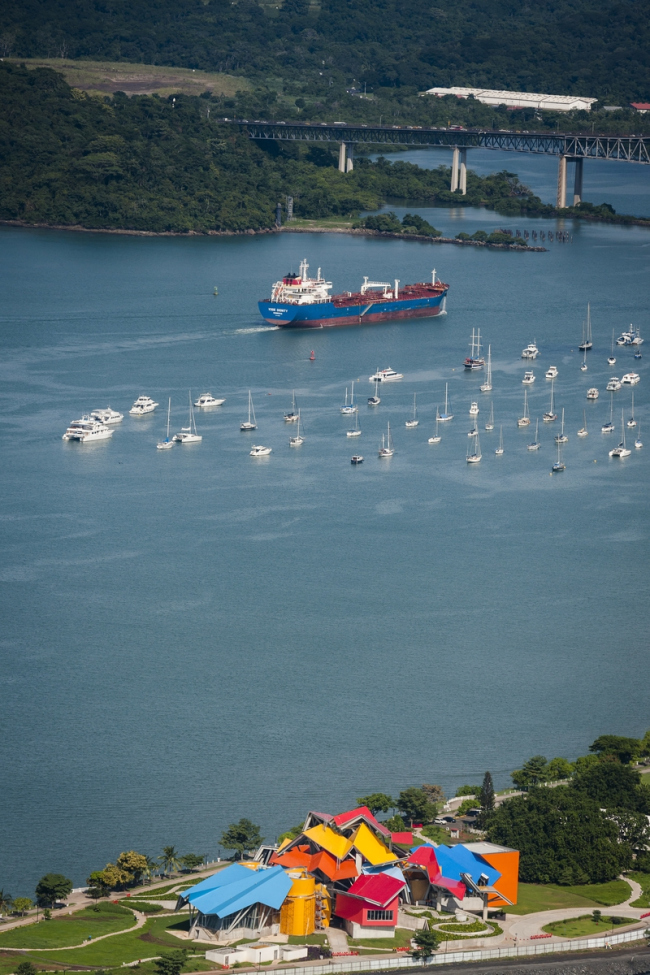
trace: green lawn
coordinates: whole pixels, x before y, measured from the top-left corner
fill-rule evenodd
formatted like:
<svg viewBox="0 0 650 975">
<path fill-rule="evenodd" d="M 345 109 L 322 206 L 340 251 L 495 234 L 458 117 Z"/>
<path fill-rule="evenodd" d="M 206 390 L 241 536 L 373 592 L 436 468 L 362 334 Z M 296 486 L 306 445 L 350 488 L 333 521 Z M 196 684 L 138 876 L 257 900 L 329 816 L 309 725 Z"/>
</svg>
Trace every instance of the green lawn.
<svg viewBox="0 0 650 975">
<path fill-rule="evenodd" d="M 507 914 L 523 915 L 540 911 L 576 907 L 590 907 L 613 906 L 627 900 L 632 892 L 626 881 L 615 880 L 603 884 L 570 886 L 519 884 L 518 905 L 505 907 Z"/>
<path fill-rule="evenodd" d="M 545 932 L 564 937 L 570 938 L 591 935 L 598 935 L 603 936 L 614 930 L 627 927 L 636 922 L 630 918 L 628 925 L 612 924 L 608 916 L 603 916 L 598 923 L 594 921 L 592 915 L 584 915 L 579 917 L 550 923 L 542 928 Z"/>
<path fill-rule="evenodd" d="M 383 948 L 393 948 L 409 946 L 412 938 L 416 932 L 400 928 L 396 929 L 394 938 L 348 939 L 348 943 L 350 947 Z"/>
<path fill-rule="evenodd" d="M 629 877 L 641 885 L 643 889 L 643 894 L 631 904 L 632 907 L 641 908 L 650 908 L 650 874 L 639 872 L 629 872 Z"/>
<path fill-rule="evenodd" d="M 289 229 L 293 228 L 298 229 L 306 228 L 313 229 L 323 228 L 330 229 L 351 229 L 352 225 L 352 218 L 348 219 L 340 216 L 331 216 L 315 219 L 295 218 L 289 223 L 285 225 Z"/>
<path fill-rule="evenodd" d="M 327 943 L 327 938 L 325 934 L 310 934 L 312 935 L 300 936 L 289 936 L 288 944 L 307 945 L 323 945 Z"/>
<path fill-rule="evenodd" d="M 51 962 L 63 965 L 91 966 L 107 968 L 121 966 L 123 962 L 131 962 L 143 958 L 156 956 L 165 951 L 187 947 L 188 943 L 179 939 L 168 933 L 168 929 L 187 929 L 188 921 L 169 916 L 162 918 L 148 919 L 143 927 L 135 931 L 125 933 L 94 944 L 90 943 L 79 948 L 59 951 L 48 956 L 45 952 L 29 956 L 30 961 L 49 967 Z"/>
<path fill-rule="evenodd" d="M 93 938 L 114 932 L 123 931 L 134 926 L 135 920 L 133 913 L 116 905 L 111 905 L 112 911 L 103 910 L 97 913 L 90 909 L 85 909 L 72 915 L 60 915 L 48 921 L 44 920 L 0 934 L 0 947 L 27 948 L 44 948 L 63 947 L 71 945 L 81 945 L 89 936 Z"/>
</svg>

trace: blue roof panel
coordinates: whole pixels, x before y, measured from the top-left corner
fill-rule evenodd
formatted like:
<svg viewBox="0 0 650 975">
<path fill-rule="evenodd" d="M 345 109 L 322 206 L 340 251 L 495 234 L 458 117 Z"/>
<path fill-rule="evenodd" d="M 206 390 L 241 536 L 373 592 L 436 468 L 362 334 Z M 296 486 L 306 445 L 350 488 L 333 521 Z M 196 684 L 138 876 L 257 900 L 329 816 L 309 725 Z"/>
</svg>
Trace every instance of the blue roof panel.
<svg viewBox="0 0 650 975">
<path fill-rule="evenodd" d="M 488 876 L 488 885 L 492 886 L 500 878 L 501 874 L 487 863 L 481 856 L 468 850 L 461 844 L 453 847 L 443 846 L 435 847 L 435 854 L 443 876 L 456 880 L 462 880 L 460 873 L 469 873 L 477 883 L 482 873 Z"/>
<path fill-rule="evenodd" d="M 292 886 L 292 881 L 280 865 L 254 871 L 235 864 L 220 872 L 221 882 L 216 886 L 206 887 L 203 882 L 184 894 L 185 898 L 194 908 L 204 914 L 214 914 L 222 918 L 259 902 L 274 909 L 279 909 Z"/>
</svg>

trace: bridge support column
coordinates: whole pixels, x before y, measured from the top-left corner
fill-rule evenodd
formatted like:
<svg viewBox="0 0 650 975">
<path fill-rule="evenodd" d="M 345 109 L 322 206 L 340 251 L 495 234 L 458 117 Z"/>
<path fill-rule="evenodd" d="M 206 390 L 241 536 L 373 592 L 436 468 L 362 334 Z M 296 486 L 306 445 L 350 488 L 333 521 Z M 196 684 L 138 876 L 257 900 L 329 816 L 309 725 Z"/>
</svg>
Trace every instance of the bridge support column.
<svg viewBox="0 0 650 975">
<path fill-rule="evenodd" d="M 453 152 L 451 182 L 451 192 L 455 192 L 458 188 L 459 184 L 459 157 L 460 155 L 458 147 L 454 147 Z"/>
<path fill-rule="evenodd" d="M 467 171 L 467 150 L 463 149 L 460 153 L 460 170 L 459 187 L 462 195 L 466 195 L 467 191 L 466 181 Z"/>
<path fill-rule="evenodd" d="M 347 155 L 346 172 L 352 172 L 354 167 L 353 162 L 353 146 L 351 143 L 347 148 Z"/>
<path fill-rule="evenodd" d="M 573 205 L 576 206 L 581 202 L 583 189 L 583 164 L 584 160 L 583 157 L 575 158 L 575 167 L 574 188 Z"/>
<path fill-rule="evenodd" d="M 345 173 L 346 169 L 346 146 L 345 142 L 341 142 L 340 146 L 339 155 L 339 159 L 338 168 L 339 172 Z"/>
<path fill-rule="evenodd" d="M 557 189 L 557 196 L 556 205 L 559 210 L 566 207 L 567 166 L 567 158 L 564 154 L 559 157 Z"/>
</svg>

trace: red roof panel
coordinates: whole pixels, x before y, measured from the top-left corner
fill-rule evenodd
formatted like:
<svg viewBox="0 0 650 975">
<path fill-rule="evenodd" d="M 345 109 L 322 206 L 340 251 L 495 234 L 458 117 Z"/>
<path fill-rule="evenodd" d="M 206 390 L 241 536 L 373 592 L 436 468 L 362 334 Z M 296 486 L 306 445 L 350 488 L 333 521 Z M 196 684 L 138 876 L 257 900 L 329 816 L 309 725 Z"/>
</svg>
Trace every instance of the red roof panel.
<svg viewBox="0 0 650 975">
<path fill-rule="evenodd" d="M 389 874 L 365 874 L 357 879 L 347 892 L 349 896 L 364 900 L 383 908 L 394 899 L 405 886 L 405 880 L 401 881 Z"/>
</svg>

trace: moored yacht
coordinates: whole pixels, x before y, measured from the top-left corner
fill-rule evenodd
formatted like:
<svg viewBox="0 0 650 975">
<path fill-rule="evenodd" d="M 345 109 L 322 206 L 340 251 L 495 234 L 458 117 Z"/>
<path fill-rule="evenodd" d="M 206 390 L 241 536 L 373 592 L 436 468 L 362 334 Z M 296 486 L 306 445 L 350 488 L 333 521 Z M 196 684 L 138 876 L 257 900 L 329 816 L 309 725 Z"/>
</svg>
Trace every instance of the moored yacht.
<svg viewBox="0 0 650 975">
<path fill-rule="evenodd" d="M 613 393 L 610 396 L 610 417 L 609 421 L 602 425 L 601 429 L 602 433 L 610 433 L 614 432 L 615 428 L 613 421 Z"/>
<path fill-rule="evenodd" d="M 439 417 L 440 422 L 445 422 L 449 421 L 453 418 L 453 414 L 449 412 L 448 391 L 448 383 L 446 383 L 445 390 L 445 406 L 444 411 Z"/>
<path fill-rule="evenodd" d="M 562 412 L 561 429 L 559 434 L 555 436 L 555 442 L 559 444 L 563 444 L 568 442 L 568 437 L 564 431 L 564 409 L 563 407 Z"/>
<path fill-rule="evenodd" d="M 540 448 L 541 444 L 539 440 L 539 420 L 537 417 L 536 422 L 536 427 L 535 436 L 534 440 L 527 445 L 527 449 L 530 451 L 536 451 Z"/>
<path fill-rule="evenodd" d="M 588 432 L 586 420 L 586 410 L 583 410 L 583 427 L 577 431 L 577 436 L 580 438 L 584 438 L 588 436 Z"/>
<path fill-rule="evenodd" d="M 592 400 L 596 400 L 599 396 L 599 392 L 597 388 L 591 387 L 587 392 L 587 399 Z"/>
<path fill-rule="evenodd" d="M 476 335 L 474 328 L 472 333 L 470 354 L 464 359 L 464 367 L 469 370 L 474 370 L 481 369 L 485 363 L 485 359 L 481 355 L 481 351 L 480 328 Z"/>
<path fill-rule="evenodd" d="M 429 444 L 436 444 L 440 442 L 442 438 L 439 433 L 439 427 L 440 417 L 439 410 L 437 407 L 436 414 L 436 421 L 435 434 L 427 440 Z"/>
<path fill-rule="evenodd" d="M 526 348 L 522 349 L 521 358 L 526 359 L 536 359 L 539 354 L 539 350 L 535 342 L 529 344 Z"/>
<path fill-rule="evenodd" d="M 607 384 L 606 389 L 608 391 L 617 391 L 622 388 L 622 384 L 621 380 L 617 377 L 612 377 Z"/>
<path fill-rule="evenodd" d="M 394 452 L 390 430 L 390 424 L 388 421 L 386 438 L 382 433 L 382 438 L 381 445 L 378 451 L 379 458 L 389 458 L 393 456 Z"/>
<path fill-rule="evenodd" d="M 295 389 L 292 393 L 292 406 L 290 412 L 284 414 L 284 422 L 290 423 L 297 422 L 299 414 L 296 410 Z"/>
<path fill-rule="evenodd" d="M 259 457 L 268 456 L 272 452 L 272 448 L 259 445 L 253 445 L 249 453 L 253 457 Z"/>
<path fill-rule="evenodd" d="M 140 416 L 151 413 L 156 409 L 159 404 L 153 401 L 153 399 L 147 396 L 141 395 L 134 403 L 129 412 L 131 415 Z"/>
<path fill-rule="evenodd" d="M 640 430 L 640 425 L 637 429 L 637 437 L 635 441 L 635 447 L 636 449 L 640 449 L 643 447 L 643 443 L 641 439 Z"/>
<path fill-rule="evenodd" d="M 623 376 L 621 382 L 626 385 L 635 385 L 640 382 L 640 378 L 639 374 L 635 373 L 628 373 Z"/>
<path fill-rule="evenodd" d="M 346 386 L 345 397 L 345 405 L 339 409 L 342 415 L 351 415 L 358 412 L 358 407 L 354 403 L 354 381 L 352 381 L 351 396 L 349 404 L 348 403 L 348 391 Z"/>
<path fill-rule="evenodd" d="M 368 397 L 368 406 L 372 406 L 372 407 L 380 405 L 381 400 L 378 394 L 378 380 L 375 380 L 375 392 L 373 396 Z"/>
<path fill-rule="evenodd" d="M 248 418 L 240 424 L 240 430 L 244 432 L 255 430 L 257 427 L 255 414 L 251 392 L 249 389 L 248 398 Z"/>
<path fill-rule="evenodd" d="M 586 326 L 583 322 L 583 335 L 581 344 L 579 346 L 579 350 L 585 352 L 592 349 L 593 344 L 592 341 L 592 330 L 590 314 L 590 303 L 588 303 Z"/>
<path fill-rule="evenodd" d="M 222 406 L 225 402 L 225 398 L 214 398 L 211 393 L 205 393 L 200 395 L 194 403 L 195 408 L 208 408 Z"/>
<path fill-rule="evenodd" d="M 91 413 L 91 417 L 106 425 L 113 425 L 121 423 L 123 420 L 123 414 L 114 410 L 109 406 L 107 408 L 96 410 Z"/>
<path fill-rule="evenodd" d="M 477 402 L 473 401 L 470 406 L 469 413 L 470 416 L 477 416 L 479 413 L 479 407 Z"/>
<path fill-rule="evenodd" d="M 487 392 L 492 390 L 492 378 L 491 355 L 491 345 L 489 345 L 488 350 L 487 368 L 486 379 L 484 383 L 479 387 L 481 392 Z"/>
<path fill-rule="evenodd" d="M 556 366 L 552 365 L 548 369 L 545 374 L 545 379 L 550 380 L 556 378 L 558 375 L 558 370 Z"/>
<path fill-rule="evenodd" d="M 478 429 L 474 435 L 472 444 L 468 446 L 466 460 L 468 464 L 475 464 L 480 462 L 482 458 L 481 450 L 479 440 Z"/>
<path fill-rule="evenodd" d="M 532 385 L 535 381 L 534 371 L 530 370 L 525 372 L 524 378 L 522 379 L 522 383 L 526 385 Z"/>
<path fill-rule="evenodd" d="M 623 413 L 623 409 L 621 412 L 621 422 L 622 440 L 616 447 L 609 451 L 609 457 L 622 459 L 631 455 L 631 450 L 626 447 L 625 434 L 625 427 Z"/>
<path fill-rule="evenodd" d="M 543 414 L 543 422 L 554 422 L 557 418 L 557 414 L 555 413 L 554 402 L 554 379 L 552 380 L 551 391 L 550 406 L 549 410 Z"/>
<path fill-rule="evenodd" d="M 180 432 L 174 435 L 173 440 L 182 444 L 189 444 L 200 443 L 202 440 L 202 436 L 198 434 L 195 421 L 190 391 L 189 398 L 189 412 L 188 427 L 182 428 Z"/>
<path fill-rule="evenodd" d="M 108 439 L 112 437 L 114 431 L 98 420 L 88 415 L 84 415 L 78 420 L 73 421 L 62 436 L 62 439 L 68 441 L 74 440 L 83 443 L 91 442 Z"/>
<path fill-rule="evenodd" d="M 485 430 L 490 431 L 494 429 L 494 414 L 493 403 L 491 403 L 490 413 L 488 421 L 485 425 Z"/>
<path fill-rule="evenodd" d="M 407 428 L 416 428 L 419 424 L 419 420 L 417 415 L 416 398 L 416 394 L 414 394 L 413 405 L 413 411 L 412 418 L 404 422 L 406 427 Z"/>
<path fill-rule="evenodd" d="M 392 368 L 388 367 L 385 369 L 376 371 L 373 375 L 369 377 L 369 382 L 388 382 L 397 381 L 403 379 L 403 375 L 395 371 Z"/>
<path fill-rule="evenodd" d="M 298 412 L 297 426 L 296 435 L 290 438 L 289 443 L 290 447 L 300 447 L 304 442 L 304 437 L 302 436 L 300 427 L 301 423 L 300 410 Z"/>
<path fill-rule="evenodd" d="M 524 427 L 530 425 L 530 420 L 528 408 L 527 391 L 525 389 L 524 408 L 523 416 L 518 418 L 517 423 L 518 427 Z"/>
</svg>

